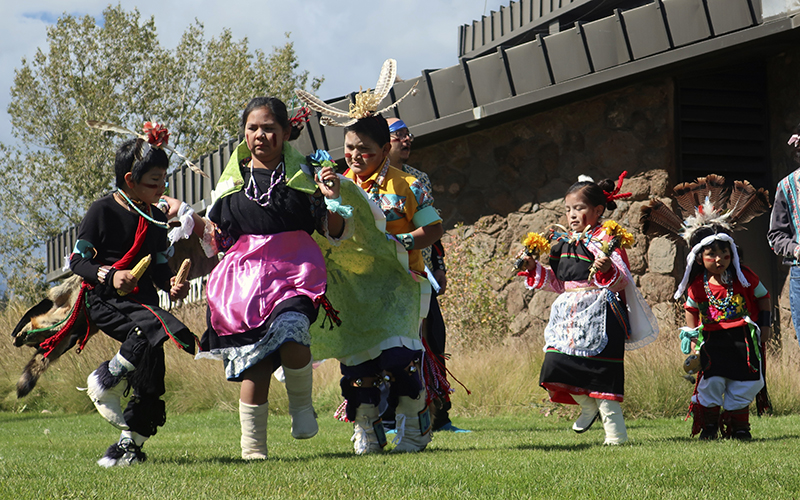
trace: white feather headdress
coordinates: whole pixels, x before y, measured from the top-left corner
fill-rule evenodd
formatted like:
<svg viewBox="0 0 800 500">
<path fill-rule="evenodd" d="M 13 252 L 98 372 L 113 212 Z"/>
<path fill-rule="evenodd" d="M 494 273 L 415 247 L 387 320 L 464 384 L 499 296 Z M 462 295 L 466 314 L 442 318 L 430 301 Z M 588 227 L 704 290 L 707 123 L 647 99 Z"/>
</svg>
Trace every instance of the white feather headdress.
<svg viewBox="0 0 800 500">
<path fill-rule="evenodd" d="M 144 157 L 151 146 L 165 149 L 173 153 L 183 160 L 186 165 L 195 173 L 207 178 L 209 177 L 207 174 L 168 144 L 169 133 L 165 126 L 152 122 L 145 122 L 143 129 L 143 134 L 138 133 L 124 127 L 113 124 L 109 122 L 94 120 L 86 120 L 86 124 L 90 127 L 98 130 L 114 132 L 120 134 L 133 136 L 140 140 L 137 145 L 137 149 L 135 153 L 138 158 Z"/>
<path fill-rule="evenodd" d="M 413 95 L 416 91 L 416 82 L 405 95 L 392 104 L 377 111 L 378 106 L 388 94 L 396 79 L 396 61 L 392 59 L 387 59 L 382 66 L 380 74 L 374 89 L 361 90 L 355 97 L 355 103 L 350 103 L 348 113 L 333 107 L 303 89 L 296 89 L 295 93 L 301 101 L 305 102 L 307 106 L 323 115 L 319 122 L 323 125 L 346 127 L 365 117 L 379 114 L 394 108 L 409 95 Z M 338 122 L 332 118 L 347 119 L 343 122 Z"/>
</svg>

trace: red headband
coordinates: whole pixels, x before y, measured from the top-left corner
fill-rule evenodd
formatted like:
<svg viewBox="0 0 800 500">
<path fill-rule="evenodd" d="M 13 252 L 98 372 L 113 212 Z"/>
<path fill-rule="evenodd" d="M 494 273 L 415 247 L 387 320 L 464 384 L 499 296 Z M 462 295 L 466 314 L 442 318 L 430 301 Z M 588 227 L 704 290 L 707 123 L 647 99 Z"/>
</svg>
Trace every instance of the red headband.
<svg viewBox="0 0 800 500">
<path fill-rule="evenodd" d="M 609 202 L 615 200 L 632 196 L 632 192 L 618 194 L 620 190 L 623 183 L 623 180 L 627 174 L 627 171 L 623 171 L 620 175 L 615 187 L 613 191 L 610 193 L 604 190 L 603 192 L 606 196 L 606 201 Z"/>
</svg>

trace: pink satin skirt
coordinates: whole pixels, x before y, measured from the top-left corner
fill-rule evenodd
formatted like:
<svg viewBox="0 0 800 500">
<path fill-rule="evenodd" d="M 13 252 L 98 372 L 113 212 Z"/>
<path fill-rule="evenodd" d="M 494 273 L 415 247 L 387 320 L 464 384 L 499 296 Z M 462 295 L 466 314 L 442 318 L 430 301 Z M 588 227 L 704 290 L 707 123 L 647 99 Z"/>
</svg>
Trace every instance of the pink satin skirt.
<svg viewBox="0 0 800 500">
<path fill-rule="evenodd" d="M 211 272 L 207 285 L 207 298 L 211 319 L 211 326 L 219 336 L 233 335 L 251 330 L 262 325 L 277 304 L 284 300 L 300 295 L 305 295 L 315 301 L 325 292 L 327 275 L 324 259 L 318 246 L 307 232 L 299 230 L 269 235 L 243 235 L 228 251 L 223 259 Z"/>
</svg>

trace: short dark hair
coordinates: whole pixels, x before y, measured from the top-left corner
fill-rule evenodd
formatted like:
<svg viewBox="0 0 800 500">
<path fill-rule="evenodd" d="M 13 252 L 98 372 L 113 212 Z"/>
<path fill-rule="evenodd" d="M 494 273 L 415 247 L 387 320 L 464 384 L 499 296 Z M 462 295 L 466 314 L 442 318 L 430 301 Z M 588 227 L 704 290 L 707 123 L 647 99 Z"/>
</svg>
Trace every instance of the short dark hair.
<svg viewBox="0 0 800 500">
<path fill-rule="evenodd" d="M 256 109 L 263 108 L 268 108 L 276 121 L 284 130 L 291 129 L 289 140 L 295 140 L 303 129 L 302 125 L 298 126 L 292 123 L 289 118 L 286 106 L 281 100 L 275 97 L 263 96 L 251 99 L 244 109 L 241 119 L 240 127 L 243 132 L 250 113 Z"/>
<path fill-rule="evenodd" d="M 344 131 L 345 135 L 349 132 L 353 132 L 357 134 L 363 134 L 376 142 L 378 146 L 383 147 L 391 141 L 388 123 L 385 118 L 379 115 L 373 115 L 361 119 L 349 126 L 345 127 Z"/>
<path fill-rule="evenodd" d="M 148 144 L 142 139 L 137 138 L 128 140 L 122 143 L 117 150 L 114 164 L 116 185 L 119 189 L 125 187 L 125 175 L 130 171 L 134 182 L 139 183 L 145 174 L 154 168 L 168 169 L 169 159 L 163 148 L 151 147 L 147 148 Z M 140 155 L 143 146 L 149 150 L 139 159 L 135 158 L 138 150 Z"/>
<path fill-rule="evenodd" d="M 606 192 L 611 193 L 615 188 L 615 182 L 610 179 L 604 179 L 596 183 L 593 181 L 579 181 L 573 184 L 567 191 L 565 196 L 574 193 L 579 193 L 588 204 L 594 207 L 599 206 L 603 206 L 612 211 L 618 207 L 614 200 L 607 201 Z"/>
</svg>

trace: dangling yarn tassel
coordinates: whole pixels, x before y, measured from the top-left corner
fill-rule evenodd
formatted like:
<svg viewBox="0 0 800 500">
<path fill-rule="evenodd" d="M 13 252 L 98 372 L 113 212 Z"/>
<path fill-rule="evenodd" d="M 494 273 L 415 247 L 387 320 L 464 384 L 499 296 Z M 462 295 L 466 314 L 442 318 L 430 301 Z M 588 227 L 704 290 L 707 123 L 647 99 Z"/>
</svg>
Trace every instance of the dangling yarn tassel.
<svg viewBox="0 0 800 500">
<path fill-rule="evenodd" d="M 465 389 L 468 395 L 471 395 L 471 391 L 453 375 L 451 371 L 446 367 L 438 357 L 433 354 L 428 344 L 426 339 L 422 339 L 424 350 L 423 365 L 424 385 L 428 388 L 427 401 L 430 404 L 434 398 L 441 398 L 449 401 L 449 395 L 455 391 L 448 381 L 445 374 L 449 375 L 454 380 Z"/>
<path fill-rule="evenodd" d="M 344 422 L 349 422 L 346 414 L 347 400 L 344 400 L 336 409 L 333 416 L 338 420 Z"/>
<path fill-rule="evenodd" d="M 321 323 L 321 327 L 324 327 L 325 319 L 330 319 L 330 325 L 329 329 L 331 330 L 336 326 L 341 326 L 342 322 L 338 315 L 339 311 L 334 309 L 327 297 L 323 293 L 317 300 L 318 304 L 322 306 L 325 311 L 326 316 Z"/>
</svg>

